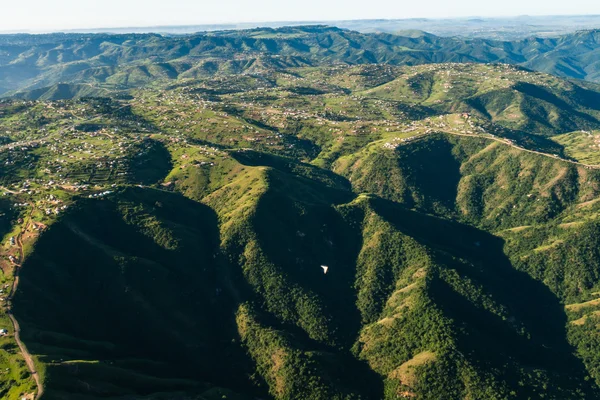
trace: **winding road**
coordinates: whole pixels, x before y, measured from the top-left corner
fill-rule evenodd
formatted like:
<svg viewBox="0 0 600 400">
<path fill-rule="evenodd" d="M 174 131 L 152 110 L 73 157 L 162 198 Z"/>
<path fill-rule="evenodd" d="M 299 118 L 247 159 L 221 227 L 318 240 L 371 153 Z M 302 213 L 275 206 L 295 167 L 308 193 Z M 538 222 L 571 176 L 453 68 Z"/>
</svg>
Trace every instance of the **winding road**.
<svg viewBox="0 0 600 400">
<path fill-rule="evenodd" d="M 578 161 L 566 159 L 559 156 L 525 148 L 511 142 L 506 139 L 478 134 L 473 134 L 461 133 L 445 130 L 433 130 L 433 131 L 416 135 L 411 141 L 424 139 L 431 134 L 436 133 L 440 133 L 457 136 L 468 137 L 490 140 L 491 141 L 495 141 L 514 148 L 522 151 L 540 155 L 546 157 L 580 166 L 591 169 L 600 169 L 600 165 L 596 165 L 586 164 Z"/>
<path fill-rule="evenodd" d="M 15 265 L 13 275 L 13 282 L 10 293 L 7 297 L 7 302 L 8 306 L 7 310 L 7 314 L 10 319 L 13 326 L 15 340 L 19 347 L 22 355 L 31 374 L 35 381 L 37 388 L 37 393 L 34 399 L 40 399 L 44 391 L 43 383 L 36 370 L 34 361 L 32 356 L 23 342 L 20 337 L 20 325 L 12 313 L 12 300 L 17 290 L 19 282 L 19 272 L 25 258 L 22 239 L 23 233 L 27 231 L 31 225 L 33 214 L 35 210 L 34 204 L 30 202 L 31 211 L 23 228 L 16 238 L 16 242 L 19 250 L 19 263 Z"/>
<path fill-rule="evenodd" d="M 468 137 L 481 138 L 496 141 L 520 150 L 523 151 L 540 155 L 554 159 L 589 168 L 594 169 L 600 169 L 600 165 L 592 165 L 572 160 L 567 159 L 554 155 L 534 150 L 528 149 L 507 141 L 506 139 L 481 135 L 473 134 L 466 134 L 447 131 L 441 131 L 442 133 L 446 133 L 452 135 Z"/>
</svg>

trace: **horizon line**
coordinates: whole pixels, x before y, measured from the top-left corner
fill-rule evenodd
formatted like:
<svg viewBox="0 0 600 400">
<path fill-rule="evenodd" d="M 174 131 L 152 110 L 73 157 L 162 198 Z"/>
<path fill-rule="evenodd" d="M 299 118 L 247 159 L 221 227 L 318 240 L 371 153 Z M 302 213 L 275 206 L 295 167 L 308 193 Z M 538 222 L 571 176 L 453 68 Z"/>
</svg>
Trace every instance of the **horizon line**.
<svg viewBox="0 0 600 400">
<path fill-rule="evenodd" d="M 250 27 L 245 27 L 235 28 L 239 25 L 254 25 L 253 28 L 273 28 L 267 25 L 259 25 L 262 24 L 290 24 L 278 26 L 280 27 L 306 25 L 304 26 L 318 25 L 335 26 L 330 23 L 345 23 L 367 21 L 416 21 L 420 20 L 429 21 L 481 19 L 495 20 L 509 18 L 533 18 L 566 17 L 600 17 L 600 14 L 577 14 L 537 14 L 503 15 L 493 16 L 471 15 L 447 17 L 420 17 L 398 18 L 371 18 L 343 19 L 335 20 L 329 19 L 317 20 L 275 20 L 253 21 L 208 22 L 173 24 L 149 24 L 71 28 L 35 29 L 18 29 L 0 30 L 0 35 L 19 34 L 26 34 L 77 33 L 108 33 L 115 30 L 148 30 L 143 33 L 160 33 L 162 32 L 149 30 L 152 29 L 168 29 L 202 27 L 231 27 L 227 30 L 245 29 Z"/>
</svg>

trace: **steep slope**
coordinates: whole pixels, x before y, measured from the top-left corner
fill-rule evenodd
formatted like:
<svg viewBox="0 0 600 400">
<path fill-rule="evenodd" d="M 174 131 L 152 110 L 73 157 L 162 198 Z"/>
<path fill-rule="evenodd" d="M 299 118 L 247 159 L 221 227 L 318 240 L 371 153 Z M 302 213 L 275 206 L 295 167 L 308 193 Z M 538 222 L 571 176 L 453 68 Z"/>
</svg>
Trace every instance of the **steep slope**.
<svg viewBox="0 0 600 400">
<path fill-rule="evenodd" d="M 217 398 L 228 390 L 215 387 L 243 388 L 245 357 L 236 347 L 233 314 L 235 304 L 222 281 L 223 263 L 218 254 L 219 237 L 216 216 L 206 207 L 175 195 L 152 190 L 128 189 L 104 200 L 86 200 L 43 235 L 24 267 L 13 311 L 19 315 L 25 341 L 44 367 L 43 376 L 47 388 L 44 398 L 93 398 L 111 396 L 128 396 L 134 398 L 155 394 L 154 398 L 200 395 Z"/>
<path fill-rule="evenodd" d="M 535 297 L 545 297 L 545 304 L 554 304 L 555 316 L 548 319 L 560 318 L 564 323 L 568 315 L 568 338 L 584 362 L 589 374 L 599 382 L 596 329 L 598 318 L 598 256 L 596 250 L 599 178 L 598 171 L 510 148 L 508 145 L 481 139 L 457 138 L 447 135 L 435 135 L 385 152 L 371 148 L 343 160 L 337 167 L 339 172 L 347 175 L 357 190 L 370 191 L 415 209 L 475 225 L 494 233 L 506 241 L 498 252 L 507 254 L 506 263 L 513 266 L 506 271 L 516 269 L 543 284 Z M 428 229 L 437 232 L 446 240 L 450 237 L 464 237 L 465 234 L 449 234 L 448 228 Z M 564 328 L 559 323 L 553 329 L 557 337 L 564 337 Z M 483 246 L 483 239 L 477 239 L 472 242 L 476 248 Z M 412 230 L 427 224 L 422 223 L 408 224 Z M 439 304 L 455 304 L 455 301 L 445 300 Z M 471 250 L 466 253 L 473 257 L 478 250 Z M 541 303 L 535 308 L 550 310 Z M 480 293 L 489 293 L 494 289 L 486 288 Z M 453 244 L 446 249 L 454 249 L 461 246 Z M 566 355 L 569 346 L 562 343 Z M 559 302 L 566 308 L 561 312 Z M 457 285 L 464 289 L 468 284 Z"/>
<path fill-rule="evenodd" d="M 585 396 L 593 394 L 584 378 L 586 373 L 581 362 L 573 357 L 564 335 L 565 316 L 557 300 L 547 288 L 527 275 L 514 270 L 502 252 L 502 242 L 481 231 L 398 208 L 392 203 L 376 200 L 371 203 L 380 216 L 370 215 L 380 227 L 368 246 L 368 265 L 373 268 L 384 260 L 383 266 L 398 270 L 397 281 L 390 280 L 385 306 L 375 321 L 363 328 L 359 341 L 360 356 L 367 359 L 372 368 L 386 376 L 387 395 L 392 397 L 393 393 L 422 398 L 511 398 L 526 398 L 545 394 L 553 398 Z M 387 271 L 383 269 L 365 282 L 377 279 L 375 285 L 380 286 Z M 386 233 L 385 225 L 395 228 Z M 536 299 L 534 304 L 524 298 Z M 397 253 L 397 259 L 387 258 Z"/>
<path fill-rule="evenodd" d="M 324 222 L 319 233 L 311 233 L 311 214 L 323 206 L 304 200 L 290 209 L 301 208 L 304 224 L 293 223 L 298 217 L 285 213 L 290 197 L 297 203 L 298 184 L 286 187 L 285 196 L 277 196 L 277 208 L 268 207 L 279 215 L 274 221 L 262 214 L 258 221 L 267 221 L 269 233 L 264 235 L 264 241 L 278 239 L 276 249 L 269 251 L 267 242 L 261 242 L 260 229 L 242 253 L 247 276 L 264 299 L 267 309 L 300 327 L 316 340 L 330 340 L 333 335 L 321 336 L 337 325 L 347 331 L 362 321 L 359 338 L 353 351 L 386 379 L 386 396 L 417 392 L 424 398 L 439 398 L 444 393 L 454 398 L 466 393 L 482 397 L 481 386 L 488 387 L 487 396 L 508 396 L 514 389 L 523 397 L 544 390 L 536 378 L 526 378 L 535 365 L 555 365 L 544 372 L 537 367 L 538 379 L 556 385 L 547 391 L 557 398 L 591 390 L 583 380 L 584 373 L 580 362 L 572 357 L 563 330 L 566 318 L 557 300 L 548 289 L 524 274 L 515 272 L 502 254 L 502 243 L 486 233 L 411 212 L 387 202 L 362 198 L 353 203 L 334 207 L 346 223 L 344 240 L 336 237 L 334 228 L 341 223 L 322 216 L 317 220 Z M 347 268 L 354 263 L 355 271 L 356 306 L 361 316 L 352 317 L 356 310 L 340 299 L 329 299 L 333 295 L 344 298 L 344 284 L 337 288 L 338 281 L 349 279 Z M 328 289 L 322 293 L 319 264 L 340 247 L 357 259 L 331 264 L 327 276 Z M 329 252 L 311 259 L 320 246 L 318 242 L 307 248 L 303 247 L 308 237 L 327 237 Z M 507 360 L 490 358 L 488 346 L 507 346 L 497 353 L 507 355 Z M 523 309 L 525 293 L 535 293 L 540 302 Z M 510 369 L 515 375 L 493 372 L 506 363 L 516 363 Z M 301 286 L 290 293 L 281 292 L 277 288 L 288 286 L 295 281 Z M 272 264 L 273 272 L 265 276 L 260 267 Z M 530 380 L 525 389 L 516 390 L 520 379 Z M 435 361 L 433 370 L 426 372 L 430 362 L 419 364 L 418 360 Z M 577 369 L 582 375 L 574 380 L 566 376 Z M 548 315 L 539 315 L 540 304 L 545 304 Z M 420 340 L 418 332 L 429 332 L 428 336 Z M 406 372 L 413 363 L 418 372 Z M 280 302 L 287 305 L 283 311 L 277 308 Z M 297 308 L 301 304 L 298 314 L 288 312 Z M 420 378 L 429 383 L 419 387 Z M 543 328 L 542 321 L 554 321 Z M 270 181 L 271 187 L 279 185 L 277 181 Z M 341 302 L 346 308 L 337 312 Z M 261 256 L 261 264 L 253 261 Z M 296 237 L 286 242 L 283 238 Z M 338 255 L 334 260 L 345 260 Z M 315 193 L 310 198 L 321 197 Z"/>
<path fill-rule="evenodd" d="M 386 198 L 426 212 L 454 218 L 492 230 L 546 222 L 555 217 L 572 205 L 598 197 L 598 181 L 600 177 L 597 170 L 591 170 L 549 157 L 512 148 L 507 144 L 483 138 L 467 138 L 441 134 L 434 134 L 392 150 L 382 151 L 373 145 L 354 155 L 348 156 L 336 166 L 336 171 L 350 178 L 356 191 L 376 193 Z"/>
</svg>

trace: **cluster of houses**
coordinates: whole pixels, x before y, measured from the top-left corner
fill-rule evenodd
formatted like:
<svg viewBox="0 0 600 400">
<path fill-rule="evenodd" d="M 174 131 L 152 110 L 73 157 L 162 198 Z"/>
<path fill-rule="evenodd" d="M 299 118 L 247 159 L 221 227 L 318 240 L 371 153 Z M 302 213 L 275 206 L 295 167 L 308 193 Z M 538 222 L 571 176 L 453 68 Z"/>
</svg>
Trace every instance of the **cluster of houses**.
<svg viewBox="0 0 600 400">
<path fill-rule="evenodd" d="M 101 192 L 92 194 L 91 194 L 87 197 L 90 198 L 99 198 L 104 197 L 112 193 L 112 191 L 107 191 L 109 190 Z"/>
<path fill-rule="evenodd" d="M 392 141 L 384 143 L 383 148 L 385 149 L 389 149 L 393 150 L 400 146 L 400 145 L 405 143 L 410 142 L 418 138 L 420 136 L 409 136 L 411 137 L 401 138 L 396 138 L 392 139 Z"/>
</svg>

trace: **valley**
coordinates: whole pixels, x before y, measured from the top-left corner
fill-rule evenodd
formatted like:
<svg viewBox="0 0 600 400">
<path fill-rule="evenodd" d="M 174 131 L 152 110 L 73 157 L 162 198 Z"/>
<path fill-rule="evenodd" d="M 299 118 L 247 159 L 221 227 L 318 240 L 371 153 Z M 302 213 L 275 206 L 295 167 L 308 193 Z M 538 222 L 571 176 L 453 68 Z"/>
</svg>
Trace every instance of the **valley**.
<svg viewBox="0 0 600 400">
<path fill-rule="evenodd" d="M 264 38 L 265 31 L 225 32 L 199 37 L 166 38 L 157 35 L 111 36 L 100 46 L 119 61 L 119 67 L 106 67 L 86 35 L 71 35 L 72 63 L 91 63 L 72 75 L 54 71 L 62 62 L 48 62 L 52 75 L 39 70 L 5 92 L 14 96 L 0 100 L 0 177 L 1 297 L 0 392 L 2 398 L 82 399 L 458 399 L 588 399 L 600 397 L 600 300 L 600 165 L 596 137 L 600 127 L 600 86 L 590 81 L 572 80 L 528 69 L 498 57 L 490 64 L 441 57 L 434 63 L 393 61 L 382 51 L 371 63 L 368 52 L 338 49 L 337 37 L 358 34 L 321 27 L 275 29 L 276 39 Z M 241 57 L 227 63 L 203 59 L 207 53 L 217 57 L 228 45 L 258 53 L 252 62 Z M 136 46 L 147 40 L 139 59 L 167 53 L 172 59 L 139 64 L 135 52 L 120 53 L 123 46 Z M 310 51 L 298 37 L 321 44 L 320 62 L 306 62 Z M 49 48 L 57 39 L 51 35 L 22 38 L 21 47 L 36 41 Z M 187 42 L 185 51 L 164 41 Z M 9 63 L 28 63 L 23 56 L 13 56 Z"/>
</svg>

